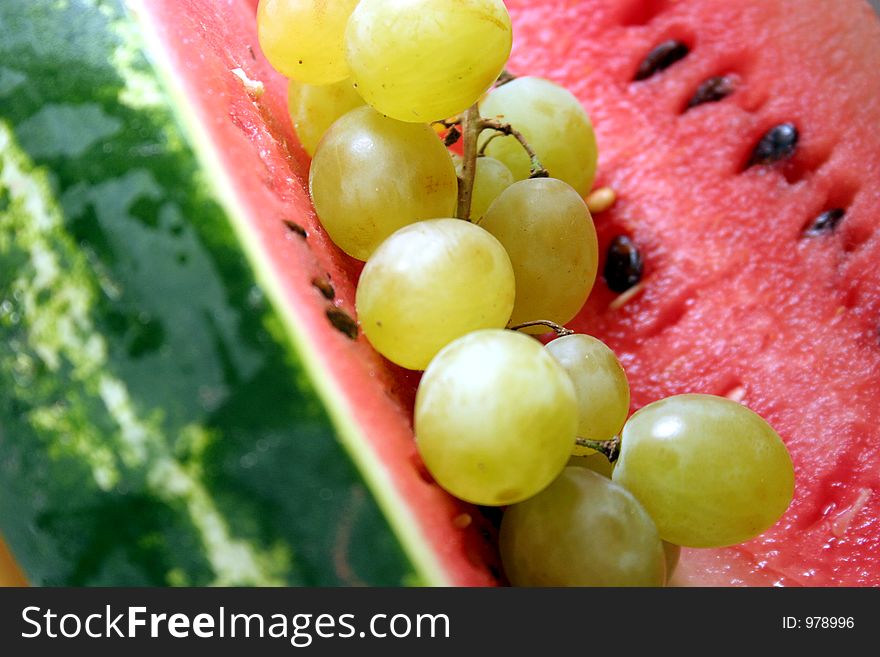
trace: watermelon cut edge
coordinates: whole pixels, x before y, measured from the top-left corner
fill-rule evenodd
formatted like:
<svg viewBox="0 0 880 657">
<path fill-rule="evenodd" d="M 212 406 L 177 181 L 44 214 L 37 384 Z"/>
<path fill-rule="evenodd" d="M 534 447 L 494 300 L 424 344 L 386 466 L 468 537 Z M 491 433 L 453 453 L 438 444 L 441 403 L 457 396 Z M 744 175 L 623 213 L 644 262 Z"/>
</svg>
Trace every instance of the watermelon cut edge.
<svg viewBox="0 0 880 657">
<path fill-rule="evenodd" d="M 251 143 L 224 152 L 220 145 L 229 146 L 233 123 L 218 121 L 212 95 L 198 86 L 204 69 L 186 66 L 200 49 L 198 39 L 183 37 L 180 1 L 162 0 L 154 3 L 133 5 L 151 54 L 168 87 L 198 157 L 211 178 L 211 184 L 226 210 L 258 279 L 281 316 L 289 336 L 338 431 L 338 436 L 353 459 L 403 546 L 422 582 L 431 585 L 485 586 L 497 582 L 467 542 L 478 543 L 474 528 L 457 528 L 454 519 L 469 513 L 470 507 L 454 499 L 424 478 L 413 459 L 414 448 L 408 414 L 402 403 L 389 395 L 373 381 L 375 370 L 387 366 L 371 353 L 366 358 L 351 359 L 349 339 L 331 328 L 310 284 L 303 287 L 288 249 L 292 241 L 301 247 L 303 239 L 290 231 L 280 217 L 307 224 L 308 239 L 321 232 L 304 188 L 288 178 L 299 214 L 291 216 L 286 206 L 277 215 L 266 211 L 276 200 L 250 176 L 241 174 L 241 161 L 255 160 Z M 279 168 L 292 160 L 302 167 L 303 155 L 289 155 L 286 144 L 296 144 L 283 104 L 285 82 L 271 69 L 258 50 L 255 31 L 250 34 L 257 60 L 227 61 L 221 71 L 257 113 L 267 111 L 258 106 L 265 101 L 281 120 L 272 126 L 282 134 L 265 134 L 261 147 L 276 149 Z M 236 63 L 269 88 L 264 99 L 251 99 L 247 87 L 233 76 Z M 246 22 L 250 14 L 239 5 L 231 4 L 223 18 Z M 222 18 L 195 0 L 187 0 L 192 9 L 191 16 Z M 324 236 L 323 243 L 345 267 L 351 264 Z M 352 289 L 343 305 L 353 314 Z M 358 348 L 371 351 L 360 336 Z M 327 269 L 338 269 L 331 260 Z"/>
</svg>

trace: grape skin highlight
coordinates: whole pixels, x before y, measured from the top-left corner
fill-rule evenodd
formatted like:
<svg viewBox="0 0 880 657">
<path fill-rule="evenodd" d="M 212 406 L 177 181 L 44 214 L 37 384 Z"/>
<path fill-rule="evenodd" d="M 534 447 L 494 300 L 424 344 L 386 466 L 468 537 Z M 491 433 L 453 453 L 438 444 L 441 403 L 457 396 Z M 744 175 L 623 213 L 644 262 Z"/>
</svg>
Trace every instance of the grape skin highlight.
<svg viewBox="0 0 880 657">
<path fill-rule="evenodd" d="M 384 239 L 400 228 L 419 220 L 453 216 L 456 207 L 458 183 L 451 157 L 432 129 L 428 125 L 406 123 L 387 118 L 364 106 L 351 111 L 334 123 L 319 144 L 311 165 L 309 180 L 311 196 L 321 222 L 335 244 L 357 259 L 366 260 Z"/>
<path fill-rule="evenodd" d="M 514 302 L 514 277 L 508 256 L 499 242 L 487 232 L 473 224 L 457 219 L 438 219 L 415 223 L 396 232 L 377 249 L 363 270 L 356 292 L 356 303 L 359 320 L 366 336 L 377 351 L 393 362 L 410 369 L 423 370 L 435 355 L 450 342 L 474 330 L 503 327 L 507 322 Z"/>
<path fill-rule="evenodd" d="M 789 453 L 778 435 L 763 418 L 740 404 L 725 398 L 708 395 L 689 394 L 672 397 L 645 406 L 628 420 L 622 432 L 621 452 L 612 479 L 627 487 L 642 503 L 654 519 L 663 540 L 686 547 L 720 547 L 738 544 L 756 537 L 776 522 L 789 506 L 793 495 L 794 473 Z"/>
<path fill-rule="evenodd" d="M 666 561 L 660 539 L 652 519 L 630 492 L 599 474 L 583 467 L 567 467 L 553 483 L 536 496 L 506 510 L 502 520 L 499 544 L 504 570 L 514 586 L 662 586 L 666 579 Z"/>
<path fill-rule="evenodd" d="M 261 49 L 273 67 L 287 77 L 312 85 L 328 84 L 340 81 L 350 75 L 344 52 L 344 35 L 349 18 L 359 0 L 260 0 L 257 15 L 258 37 Z"/>
<path fill-rule="evenodd" d="M 362 0 L 351 16 L 345 38 L 347 59 L 358 90 L 367 102 L 382 113 L 402 121 L 431 122 L 451 117 L 471 106 L 494 82 L 508 59 L 512 42 L 512 31 L 510 18 L 502 0 L 457 0 L 453 2 L 438 2 L 434 0 Z"/>
<path fill-rule="evenodd" d="M 555 478 L 567 462 L 575 436 L 576 408 L 573 386 L 564 371 L 534 339 L 510 330 L 484 330 L 472 333 L 452 343 L 440 352 L 426 370 L 417 393 L 415 412 L 415 430 L 417 445 L 426 466 L 439 485 L 460 499 L 482 505 L 501 505 L 514 503 L 535 495 Z"/>
</svg>

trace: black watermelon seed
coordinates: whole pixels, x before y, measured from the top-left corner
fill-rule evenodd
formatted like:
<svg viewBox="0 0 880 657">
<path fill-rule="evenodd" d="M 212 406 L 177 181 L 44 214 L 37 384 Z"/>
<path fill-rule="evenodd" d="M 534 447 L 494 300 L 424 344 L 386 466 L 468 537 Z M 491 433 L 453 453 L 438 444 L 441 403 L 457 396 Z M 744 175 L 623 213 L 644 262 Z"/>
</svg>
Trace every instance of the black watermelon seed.
<svg viewBox="0 0 880 657">
<path fill-rule="evenodd" d="M 609 246 L 603 274 L 609 289 L 618 293 L 624 292 L 640 282 L 643 272 L 643 260 L 638 250 L 629 237 L 625 236 L 618 236 L 613 239 Z"/>
<path fill-rule="evenodd" d="M 329 307 L 326 312 L 326 315 L 331 324 L 339 331 L 352 340 L 356 340 L 358 336 L 358 327 L 357 323 L 348 313 L 341 309 L 336 307 Z"/>
<path fill-rule="evenodd" d="M 676 62 L 684 58 L 689 52 L 688 46 L 681 42 L 676 40 L 668 40 L 657 45 L 648 53 L 639 66 L 634 77 L 635 81 L 644 80 L 669 67 Z"/>
<path fill-rule="evenodd" d="M 283 222 L 286 228 L 291 232 L 298 235 L 304 239 L 308 237 L 308 233 L 304 227 L 290 220 L 284 219 Z"/>
<path fill-rule="evenodd" d="M 845 210 L 840 208 L 835 208 L 821 213 L 804 231 L 805 236 L 817 236 L 833 232 L 845 215 Z"/>
<path fill-rule="evenodd" d="M 795 152 L 799 138 L 799 133 L 794 123 L 782 123 L 772 128 L 765 133 L 755 147 L 749 160 L 747 167 L 755 165 L 771 164 L 790 157 Z"/>
<path fill-rule="evenodd" d="M 687 109 L 695 107 L 702 104 L 720 101 L 734 92 L 734 83 L 730 78 L 722 76 L 718 76 L 709 78 L 702 83 L 688 102 Z"/>
<path fill-rule="evenodd" d="M 445 146 L 449 147 L 457 143 L 462 136 L 461 131 L 459 127 L 454 125 L 449 130 L 444 140 Z"/>
<path fill-rule="evenodd" d="M 312 284 L 327 300 L 333 300 L 335 297 L 335 290 L 328 278 L 316 277 L 312 279 Z"/>
</svg>

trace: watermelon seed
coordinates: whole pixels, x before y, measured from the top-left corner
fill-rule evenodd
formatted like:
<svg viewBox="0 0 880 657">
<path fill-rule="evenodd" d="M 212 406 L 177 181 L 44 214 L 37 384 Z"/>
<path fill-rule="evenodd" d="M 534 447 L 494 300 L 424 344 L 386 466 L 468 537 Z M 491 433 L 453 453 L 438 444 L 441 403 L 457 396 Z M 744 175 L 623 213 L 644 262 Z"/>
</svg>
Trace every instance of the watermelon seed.
<svg viewBox="0 0 880 657">
<path fill-rule="evenodd" d="M 472 523 L 473 519 L 471 515 L 467 513 L 462 513 L 453 518 L 453 524 L 456 528 L 460 529 L 464 529 Z"/>
<path fill-rule="evenodd" d="M 328 279 L 323 277 L 316 277 L 312 279 L 312 285 L 327 299 L 332 301 L 335 297 L 335 291 L 332 285 Z"/>
<path fill-rule="evenodd" d="M 332 326 L 351 340 L 356 340 L 358 336 L 358 327 L 357 323 L 348 313 L 341 309 L 331 305 L 326 311 L 326 315 Z"/>
<path fill-rule="evenodd" d="M 603 275 L 610 290 L 620 293 L 625 292 L 640 282 L 643 272 L 643 260 L 637 248 L 629 237 L 622 235 L 614 238 L 609 245 Z"/>
<path fill-rule="evenodd" d="M 730 391 L 723 396 L 727 397 L 727 398 L 738 403 L 742 403 L 745 398 L 746 392 L 745 388 L 741 385 L 739 385 L 730 390 Z"/>
<path fill-rule="evenodd" d="M 771 164 L 792 156 L 796 149 L 799 139 L 799 132 L 793 123 L 788 122 L 774 126 L 763 135 L 755 147 L 745 168 L 757 165 Z"/>
<path fill-rule="evenodd" d="M 290 220 L 285 219 L 283 222 L 286 227 L 290 232 L 298 235 L 304 239 L 308 238 L 308 233 L 304 227 Z"/>
<path fill-rule="evenodd" d="M 845 215 L 845 210 L 841 208 L 835 208 L 823 212 L 804 229 L 804 236 L 818 236 L 833 232 Z"/>
<path fill-rule="evenodd" d="M 689 52 L 688 46 L 679 41 L 671 39 L 663 42 L 653 48 L 645 57 L 639 66 L 634 77 L 634 81 L 639 81 L 644 80 L 669 67 L 686 56 Z"/>
<path fill-rule="evenodd" d="M 688 102 L 685 111 L 702 104 L 720 101 L 730 95 L 734 90 L 734 84 L 731 78 L 724 76 L 716 76 L 707 79 L 700 85 Z"/>
<path fill-rule="evenodd" d="M 631 300 L 642 292 L 645 288 L 644 282 L 640 282 L 623 293 L 618 295 L 608 306 L 610 310 L 617 310 L 621 308 Z"/>
<path fill-rule="evenodd" d="M 616 193 L 612 188 L 605 186 L 592 191 L 586 199 L 586 202 L 591 214 L 597 214 L 605 211 L 609 209 L 613 206 L 616 200 Z"/>
</svg>

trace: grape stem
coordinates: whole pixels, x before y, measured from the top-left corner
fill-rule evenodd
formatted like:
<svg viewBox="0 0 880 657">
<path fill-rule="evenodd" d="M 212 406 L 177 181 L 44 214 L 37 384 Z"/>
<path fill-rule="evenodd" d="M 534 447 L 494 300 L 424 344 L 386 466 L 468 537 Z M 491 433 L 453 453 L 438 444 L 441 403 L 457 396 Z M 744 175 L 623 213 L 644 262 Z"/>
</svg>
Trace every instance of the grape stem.
<svg viewBox="0 0 880 657">
<path fill-rule="evenodd" d="M 464 139 L 463 146 L 463 156 L 461 174 L 459 178 L 458 200 L 456 217 L 470 222 L 470 215 L 476 169 L 477 149 L 477 143 L 481 129 L 481 121 L 477 104 L 475 103 L 463 114 L 461 131 Z"/>
<path fill-rule="evenodd" d="M 494 119 L 480 118 L 480 131 L 488 129 L 493 130 L 497 133 L 489 137 L 479 150 L 479 156 L 485 155 L 485 151 L 488 144 L 494 139 L 500 136 L 512 136 L 517 140 L 526 152 L 530 161 L 530 178 L 542 178 L 549 177 L 549 174 L 543 166 L 534 150 L 529 144 L 523 135 L 510 124 Z"/>
<path fill-rule="evenodd" d="M 549 328 L 555 332 L 558 338 L 574 334 L 574 331 L 549 320 L 536 320 L 523 323 L 510 327 L 509 330 L 518 331 L 527 328 L 538 326 L 544 326 Z"/>
<path fill-rule="evenodd" d="M 502 86 L 516 79 L 518 77 L 506 69 L 504 69 L 498 77 L 494 85 L 495 88 Z"/>
<path fill-rule="evenodd" d="M 610 463 L 614 463 L 619 458 L 621 440 L 618 435 L 609 440 L 599 441 L 577 437 L 575 443 L 581 447 L 593 449 L 605 455 Z"/>
<path fill-rule="evenodd" d="M 475 103 L 461 115 L 450 120 L 435 122 L 451 130 L 447 136 L 447 147 L 459 139 L 459 135 L 463 137 L 463 153 L 461 173 L 458 180 L 458 197 L 456 217 L 470 222 L 470 216 L 476 170 L 477 158 L 484 155 L 487 144 L 499 136 L 512 136 L 518 141 L 528 155 L 530 162 L 530 178 L 545 178 L 550 176 L 543 166 L 534 150 L 520 132 L 507 123 L 494 119 L 482 118 L 479 113 L 478 104 Z M 492 130 L 496 133 L 489 137 L 478 151 L 477 144 L 483 130 Z"/>
</svg>

